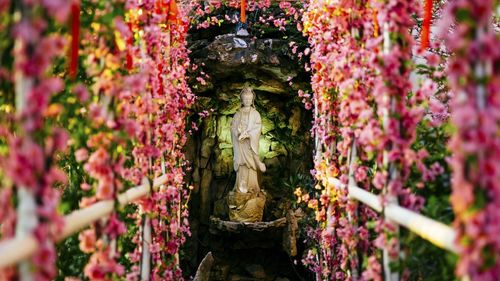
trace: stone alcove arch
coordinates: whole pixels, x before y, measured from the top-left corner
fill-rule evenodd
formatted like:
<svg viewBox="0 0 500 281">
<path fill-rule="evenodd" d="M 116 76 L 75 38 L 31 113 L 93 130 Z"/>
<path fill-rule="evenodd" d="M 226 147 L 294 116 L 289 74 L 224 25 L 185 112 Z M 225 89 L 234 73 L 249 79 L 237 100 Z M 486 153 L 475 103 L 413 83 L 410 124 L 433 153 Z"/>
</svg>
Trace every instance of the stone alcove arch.
<svg viewBox="0 0 500 281">
<path fill-rule="evenodd" d="M 231 139 L 229 130 L 231 119 L 240 106 L 239 93 L 245 84 L 250 84 L 256 94 L 255 107 L 261 114 L 263 125 L 259 155 L 268 168 L 267 173 L 261 175 L 261 186 L 266 190 L 268 197 L 264 214 L 264 222 L 286 217 L 294 199 L 293 189 L 285 184 L 298 174 L 307 174 L 312 167 L 311 112 L 305 109 L 297 94 L 298 89 L 308 90 L 310 78 L 290 52 L 287 39 L 239 37 L 229 33 L 207 38 L 192 38 L 190 45 L 192 62 L 198 66 L 193 75 L 192 86 L 198 97 L 195 108 L 195 112 L 209 111 L 211 115 L 201 119 L 198 124 L 199 130 L 191 136 L 186 147 L 187 158 L 193 164 L 188 179 L 194 187 L 190 204 L 191 225 L 193 236 L 188 242 L 186 250 L 191 252 L 185 256 L 191 256 L 190 265 L 193 269 L 198 265 L 205 253 L 240 240 L 238 246 L 233 243 L 231 247 L 250 249 L 253 243 L 261 243 L 264 248 L 281 247 L 281 235 L 283 231 L 273 231 L 260 237 L 250 234 L 252 239 L 244 239 L 245 234 L 240 232 L 237 240 L 224 235 L 226 245 L 221 245 L 209 230 L 210 216 L 224 220 L 228 220 L 225 196 L 233 188 L 235 177 Z M 203 84 L 195 78 L 200 76 L 204 79 Z M 197 116 L 193 115 L 192 121 L 198 121 Z M 245 241 L 247 245 L 242 246 L 240 241 Z"/>
</svg>

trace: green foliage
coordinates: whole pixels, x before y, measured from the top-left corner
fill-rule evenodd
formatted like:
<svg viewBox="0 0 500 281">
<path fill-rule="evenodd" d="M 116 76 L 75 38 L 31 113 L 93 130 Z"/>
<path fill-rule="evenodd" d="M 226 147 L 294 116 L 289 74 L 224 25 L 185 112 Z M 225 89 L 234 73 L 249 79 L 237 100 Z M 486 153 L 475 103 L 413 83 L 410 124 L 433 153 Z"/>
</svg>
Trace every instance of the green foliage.
<svg viewBox="0 0 500 281">
<path fill-rule="evenodd" d="M 420 189 L 413 185 L 413 192 L 423 197 L 426 201 L 421 213 L 426 216 L 441 222 L 445 224 L 450 225 L 454 218 L 453 211 L 448 197 L 451 193 L 450 174 L 451 172 L 447 164 L 446 159 L 451 153 L 446 147 L 449 137 L 445 124 L 439 127 L 431 127 L 424 121 L 417 127 L 417 139 L 414 145 L 414 149 L 417 150 L 425 148 L 429 153 L 429 157 L 425 160 L 426 164 L 438 162 L 445 168 L 445 172 L 437 176 L 435 180 L 429 182 L 425 182 L 424 188 Z M 401 242 L 407 254 L 403 262 L 405 268 L 410 270 L 410 280 L 457 280 L 454 273 L 454 270 L 457 259 L 456 255 L 434 245 L 428 241 L 405 229 L 401 228 Z M 409 182 L 410 184 L 418 181 L 422 175 L 414 169 L 413 169 Z"/>
<path fill-rule="evenodd" d="M 454 270 L 455 265 L 458 259 L 457 255 L 440 248 L 421 238 L 415 234 L 403 229 L 400 236 L 404 237 L 401 241 L 405 246 L 408 253 L 405 258 L 404 265 L 410 272 L 410 276 L 409 280 L 441 281 L 444 280 L 460 280 L 455 277 Z"/>
<path fill-rule="evenodd" d="M 81 165 L 77 163 L 72 153 L 62 155 L 58 164 L 63 168 L 68 178 L 68 186 L 65 187 L 62 194 L 61 202 L 59 206 L 59 212 L 63 215 L 68 214 L 75 210 L 79 209 L 79 203 L 84 194 L 79 185 L 84 181 L 85 174 Z M 58 275 L 55 280 L 59 281 L 63 281 L 65 277 L 70 276 L 83 278 L 83 269 L 88 260 L 89 255 L 88 255 L 80 251 L 79 245 L 78 232 L 57 244 L 57 250 L 58 256 L 57 261 Z"/>
<path fill-rule="evenodd" d="M 69 276 L 78 277 L 83 279 L 83 269 L 86 264 L 88 260 L 89 255 L 82 252 L 79 248 L 79 243 L 78 234 L 74 234 L 58 244 L 57 247 L 58 256 L 57 261 L 58 275 L 55 280 L 58 281 L 62 281 Z"/>
<path fill-rule="evenodd" d="M 314 183 L 310 175 L 299 173 L 301 172 L 297 171 L 294 173 L 290 174 L 290 176 L 286 179 L 282 181 L 282 184 L 285 190 L 289 190 L 292 194 L 297 188 L 300 188 L 308 193 L 313 191 L 313 185 Z M 290 200 L 295 203 L 297 199 L 297 198 L 294 194 L 293 196 L 289 197 Z"/>
<path fill-rule="evenodd" d="M 74 153 L 69 153 L 62 156 L 59 165 L 63 167 L 68 177 L 68 186 L 65 187 L 59 209 L 60 213 L 65 215 L 79 209 L 79 203 L 82 198 L 89 195 L 79 187 L 86 179 L 86 174 L 83 170 L 82 165 L 77 162 L 74 157 Z M 84 267 L 88 261 L 89 255 L 82 252 L 79 248 L 79 243 L 78 234 L 75 234 L 61 242 L 57 246 L 58 256 L 57 261 L 58 275 L 56 281 L 63 281 L 65 277 L 70 276 L 83 278 L 83 271 Z M 134 220 L 129 215 L 136 213 L 136 205 L 129 204 L 118 212 L 120 219 L 124 222 L 127 227 L 127 233 L 119 237 L 118 242 L 119 252 L 124 253 L 132 252 L 136 245 L 132 243 L 132 238 L 138 230 Z M 127 271 L 132 265 L 126 255 L 121 255 L 119 259 L 120 264 L 124 265 Z"/>
<path fill-rule="evenodd" d="M 118 240 L 118 244 L 120 248 L 120 253 L 132 253 L 136 246 L 132 241 L 133 238 L 138 231 L 140 231 L 139 226 L 137 226 L 133 218 L 132 219 L 129 215 L 137 213 L 137 207 L 132 204 L 128 204 L 124 209 L 119 212 L 120 220 L 124 222 L 127 228 L 126 234 L 120 236 Z M 130 260 L 128 259 L 127 255 L 120 255 L 118 262 L 126 268 L 126 272 L 130 271 L 132 264 Z"/>
</svg>

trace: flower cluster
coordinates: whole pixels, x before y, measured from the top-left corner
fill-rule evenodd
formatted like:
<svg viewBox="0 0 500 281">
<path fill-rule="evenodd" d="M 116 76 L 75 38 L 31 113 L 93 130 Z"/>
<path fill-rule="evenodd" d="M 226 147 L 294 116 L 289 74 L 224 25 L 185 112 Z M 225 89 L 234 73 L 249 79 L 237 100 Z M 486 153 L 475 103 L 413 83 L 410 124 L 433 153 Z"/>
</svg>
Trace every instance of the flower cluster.
<svg viewBox="0 0 500 281">
<path fill-rule="evenodd" d="M 0 199 L 2 206 L 0 217 L 2 227 L 0 235 L 5 240 L 15 235 L 33 235 L 39 242 L 40 247 L 29 261 L 20 266 L 20 272 L 10 269 L 1 269 L 0 279 L 31 278 L 38 280 L 51 280 L 56 276 L 55 260 L 57 255 L 53 241 L 55 236 L 62 230 L 63 222 L 57 211 L 61 192 L 55 186 L 66 182 L 66 176 L 57 166 L 58 154 L 67 149 L 68 135 L 65 130 L 49 125 L 62 109 L 62 105 L 53 102 L 53 97 L 64 89 L 64 83 L 61 78 L 50 75 L 50 70 L 55 60 L 63 55 L 65 43 L 64 35 L 51 33 L 47 25 L 52 24 L 58 25 L 65 24 L 70 10 L 70 1 L 54 5 L 53 1 L 18 1 L 16 7 L 12 7 L 10 1 L 1 1 L 0 6 L 0 14 L 10 8 L 17 9 L 20 15 L 10 31 L 14 42 L 12 73 L 8 73 L 4 68 L 4 75 L 13 83 L 16 99 L 16 109 L 15 116 L 10 116 L 17 125 L 0 128 L 0 140 L 8 145 L 8 153 L 0 158 L 1 167 L 5 177 L 9 179 L 0 191 Z M 17 217 L 12 205 L 14 197 L 17 197 Z M 17 196 L 13 195 L 16 190 Z"/>
<path fill-rule="evenodd" d="M 330 3 L 326 1 L 314 1 L 309 6 L 308 12 L 304 14 L 304 32 L 308 35 L 311 48 L 312 87 L 314 92 L 315 120 L 313 131 L 317 140 L 318 156 L 315 160 L 315 177 L 326 188 L 322 191 L 318 218 L 323 219 L 318 244 L 329 245 L 317 252 L 316 273 L 323 278 L 343 280 L 348 277 L 380 280 L 382 276 L 379 249 L 388 249 L 388 254 L 397 259 L 398 239 L 394 232 L 394 227 L 366 207 L 358 205 L 347 198 L 348 194 L 345 189 L 328 184 L 328 178 L 337 177 L 345 184 L 349 183 L 348 175 L 351 171 L 355 184 L 381 195 L 383 204 L 393 200 L 405 207 L 416 210 L 422 207 L 423 199 L 411 192 L 408 181 L 412 169 L 416 166 L 426 180 L 432 179 L 443 170 L 436 162 L 430 169 L 423 162 L 428 155 L 425 150 L 415 151 L 412 146 L 415 142 L 417 126 L 424 116 L 424 105 L 436 89 L 428 87 L 413 94 L 410 80 L 412 54 L 414 43 L 409 30 L 415 26 L 413 15 L 417 13 L 418 3 L 405 1 L 343 1 L 339 3 Z M 369 230 L 367 222 L 376 220 L 376 227 Z M 368 265 L 362 272 L 357 272 L 360 263 Z M 376 240 L 370 240 L 370 231 L 377 233 Z M 356 257 L 356 249 L 362 249 L 363 256 Z M 423 183 L 411 183 L 419 186 Z"/>
<path fill-rule="evenodd" d="M 360 131 L 373 116 L 369 104 L 370 98 L 369 93 L 371 78 L 367 62 L 369 53 L 361 47 L 366 38 L 360 38 L 361 33 L 370 38 L 370 25 L 364 31 L 363 20 L 370 11 L 362 4 L 358 5 L 353 1 L 346 1 L 341 6 L 318 1 L 310 4 L 308 12 L 304 16 L 304 32 L 308 35 L 311 46 L 311 63 L 313 70 L 312 86 L 314 91 L 315 113 L 315 124 L 313 130 L 317 140 L 317 149 L 320 149 L 320 158 L 315 159 L 315 177 L 327 188 L 322 192 L 321 209 L 319 218 L 325 221 L 320 233 L 318 243 L 329 246 L 322 248 L 320 263 L 316 265 L 316 272 L 324 279 L 343 280 L 351 273 L 350 268 L 358 268 L 358 259 L 348 253 L 355 252 L 360 238 L 357 233 L 365 233 L 366 229 L 357 226 L 358 214 L 356 204 L 347 199 L 347 193 L 345 189 L 332 186 L 327 183 L 329 177 L 337 177 L 340 173 L 347 174 L 349 163 L 343 160 L 348 156 L 354 137 L 359 137 Z M 351 15 L 347 14 L 350 9 Z"/>
<path fill-rule="evenodd" d="M 246 11 L 249 13 L 254 13 L 256 17 L 248 17 L 246 22 L 250 25 L 259 25 L 272 26 L 281 31 L 285 31 L 288 26 L 293 26 L 299 24 L 301 15 L 308 1 L 303 1 L 303 4 L 299 1 L 280 1 L 277 3 L 267 0 L 254 0 L 250 1 L 246 1 Z M 237 0 L 225 1 L 218 0 L 201 2 L 193 0 L 190 2 L 191 24 L 199 29 L 208 28 L 212 26 L 219 26 L 224 23 L 230 23 L 234 24 L 241 20 L 239 16 L 241 1 Z M 273 8 L 277 9 L 281 14 L 272 13 Z M 217 13 L 223 9 L 226 10 L 225 13 Z"/>
<path fill-rule="evenodd" d="M 473 280 L 495 280 L 500 278 L 500 245 L 499 241 L 500 225 L 500 214 L 498 200 L 500 198 L 499 169 L 500 158 L 499 149 L 500 138 L 498 134 L 500 117 L 498 113 L 500 109 L 498 98 L 500 91 L 499 67 L 500 55 L 498 48 L 500 41 L 499 33 L 491 23 L 492 16 L 499 7 L 498 1 L 450 1 L 445 8 L 443 18 L 440 24 L 441 35 L 445 40 L 446 46 L 453 55 L 446 66 L 450 88 L 453 94 L 451 105 L 451 120 L 457 131 L 449 143 L 449 149 L 454 152 L 449 164 L 453 168 L 451 201 L 456 217 L 454 225 L 458 233 L 457 243 L 459 248 L 460 258 L 456 271 L 458 276 L 468 276 Z"/>
<path fill-rule="evenodd" d="M 179 249 L 185 240 L 184 235 L 189 234 L 186 205 L 184 201 L 187 195 L 188 190 L 184 188 L 184 172 L 185 160 L 182 149 L 187 139 L 185 130 L 188 111 L 195 98 L 187 85 L 186 70 L 190 64 L 186 44 L 187 24 L 184 7 L 177 7 L 174 0 L 166 4 L 162 1 L 141 1 L 131 0 L 126 3 L 129 8 L 127 17 L 135 43 L 137 57 L 132 70 L 136 79 L 141 81 L 137 94 L 129 101 L 129 106 L 134 108 L 133 115 L 138 124 L 133 152 L 135 165 L 130 174 L 151 178 L 164 174 L 167 179 L 166 183 L 158 189 L 153 189 L 150 197 L 139 203 L 139 212 L 135 216 L 143 231 L 149 223 L 153 234 L 149 249 L 152 259 L 152 280 L 182 280 L 179 261 Z M 134 239 L 138 246 L 130 256 L 133 262 L 139 263 L 141 257 L 142 237 L 139 232 Z M 128 274 L 128 278 L 135 278 L 139 273 L 139 267 L 135 265 L 132 272 Z M 140 177 L 130 178 L 137 181 Z"/>
<path fill-rule="evenodd" d="M 95 14 L 89 16 L 93 23 L 82 30 L 81 50 L 71 50 L 71 78 L 78 74 L 81 80 L 70 87 L 75 96 L 71 103 L 79 102 L 75 113 L 82 130 L 73 132 L 71 142 L 66 131 L 46 125 L 46 120 L 60 117 L 65 108 L 61 105 L 52 102 L 52 95 L 65 89 L 62 79 L 48 76 L 53 60 L 62 54 L 66 43 L 61 35 L 48 33 L 46 14 L 60 22 L 65 21 L 76 2 L 68 1 L 24 1 L 20 5 L 22 17 L 12 30 L 16 44 L 14 51 L 14 75 L 2 68 L 1 76 L 15 81 L 20 100 L 15 121 L 20 125 L 15 132 L 1 126 L 0 133 L 2 144 L 7 143 L 9 153 L 1 158 L 2 171 L 12 184 L 1 189 L 0 200 L 9 207 L 0 212 L 2 220 L 2 240 L 13 236 L 16 223 L 26 225 L 26 234 L 33 233 L 40 241 L 41 248 L 33 258 L 36 280 L 52 280 L 55 276 L 55 254 L 53 229 L 61 230 L 61 219 L 57 214 L 59 192 L 52 186 L 57 182 L 66 182 L 65 176 L 55 165 L 57 153 L 65 149 L 67 142 L 71 143 L 74 157 L 86 174 L 81 189 L 85 197 L 79 202 L 82 208 L 101 200 L 116 200 L 119 193 L 131 184 L 137 184 L 145 177 L 151 179 L 163 174 L 167 179 L 165 184 L 140 203 L 137 218 L 145 213 L 150 219 L 154 235 L 150 249 L 153 259 L 152 280 L 180 280 L 182 276 L 179 265 L 179 249 L 189 231 L 185 199 L 188 191 L 183 182 L 185 162 L 182 148 L 186 141 L 186 116 L 194 98 L 187 84 L 186 73 L 189 63 L 186 41 L 187 23 L 183 7 L 177 7 L 175 1 L 157 1 L 113 2 L 102 5 L 96 2 L 86 3 L 86 8 L 95 9 Z M 125 268 L 116 262 L 120 256 L 118 240 L 128 229 L 119 217 L 119 210 L 115 210 L 109 217 L 100 220 L 79 234 L 81 251 L 92 255 L 84 270 L 85 276 L 91 280 L 116 278 L 125 274 Z M 12 203 L 16 188 L 21 191 L 18 196 L 22 206 L 36 202 L 34 214 L 16 216 Z M 17 273 L 12 268 L 1 271 L 1 279 L 12 279 Z M 81 54 L 85 64 L 77 71 L 75 54 Z M 0 13 L 8 10 L 10 3 L 1 2 Z M 139 271 L 136 266 L 127 276 L 134 279 Z M 73 20 L 72 30 L 79 30 L 78 20 Z M 72 46 L 78 48 L 78 38 L 74 37 Z M 32 270 L 30 265 L 23 270 L 30 275 Z M 136 252 L 144 250 L 138 245 Z M 28 197 L 27 203 L 23 203 L 24 197 Z"/>
<path fill-rule="evenodd" d="M 410 33 L 415 27 L 416 23 L 413 15 L 418 14 L 419 8 L 419 3 L 415 1 L 381 1 L 373 4 L 373 8 L 377 10 L 378 25 L 381 26 L 381 37 L 372 47 L 373 53 L 373 60 L 377 70 L 373 91 L 374 100 L 377 108 L 376 114 L 381 125 L 379 137 L 370 140 L 377 143 L 377 155 L 375 159 L 378 168 L 374 172 L 372 183 L 374 187 L 381 190 L 383 204 L 390 202 L 396 202 L 406 208 L 418 211 L 424 204 L 423 198 L 413 195 L 408 181 L 413 164 L 422 172 L 422 179 L 428 177 L 433 178 L 436 174 L 428 170 L 423 161 L 428 154 L 425 149 L 417 151 L 412 148 L 417 136 L 417 126 L 424 116 L 425 109 L 423 105 L 429 97 L 425 91 L 418 91 L 413 95 L 410 74 L 414 67 L 412 62 L 415 43 Z M 394 226 L 382 221 L 377 230 L 380 234 L 374 243 L 380 248 L 386 248 L 391 262 L 397 262 L 399 258 L 399 243 Z M 420 186 L 424 184 L 416 182 L 412 183 Z M 436 166 L 436 171 L 441 170 Z"/>
<path fill-rule="evenodd" d="M 80 207 L 85 207 L 102 200 L 117 200 L 117 197 L 127 184 L 128 170 L 124 164 L 128 157 L 127 153 L 131 148 L 130 139 L 137 130 L 138 125 L 131 115 L 132 109 L 127 106 L 130 99 L 135 95 L 139 95 L 136 81 L 129 75 L 124 75 L 120 63 L 125 60 L 128 53 L 123 50 L 116 50 L 115 45 L 111 45 L 107 42 L 116 42 L 117 46 L 122 35 L 124 24 L 119 15 L 114 18 L 113 25 L 98 24 L 83 30 L 82 47 L 82 52 L 85 56 L 84 67 L 85 73 L 89 78 L 89 85 L 76 84 L 73 89 L 81 104 L 83 115 L 86 119 L 88 128 L 85 134 L 85 141 L 75 142 L 75 159 L 82 163 L 83 169 L 88 176 L 80 187 L 87 196 L 80 201 Z M 117 211 L 113 211 L 111 215 L 98 221 L 88 229 L 80 233 L 80 249 L 85 253 L 91 254 L 88 264 L 84 267 L 84 275 L 91 280 L 100 280 L 124 275 L 124 267 L 116 263 L 120 255 L 118 248 L 118 237 L 126 232 L 126 226 L 119 218 Z M 102 8 L 96 8 L 99 12 L 94 21 L 98 23 L 103 22 L 102 15 L 112 13 L 110 5 Z M 74 136 L 77 141 L 79 136 Z"/>
</svg>

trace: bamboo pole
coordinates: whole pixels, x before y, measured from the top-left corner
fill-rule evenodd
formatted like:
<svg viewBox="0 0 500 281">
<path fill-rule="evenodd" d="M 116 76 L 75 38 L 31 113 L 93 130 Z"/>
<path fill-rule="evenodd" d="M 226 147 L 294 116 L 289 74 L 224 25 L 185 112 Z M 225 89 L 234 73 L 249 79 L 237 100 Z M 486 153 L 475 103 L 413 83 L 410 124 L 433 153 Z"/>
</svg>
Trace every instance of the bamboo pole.
<svg viewBox="0 0 500 281">
<path fill-rule="evenodd" d="M 110 214 L 114 210 L 115 200 L 104 200 L 96 203 L 88 207 L 75 211 L 64 217 L 64 229 L 56 238 L 57 242 L 61 241 L 101 218 Z M 2 268 L 16 264 L 30 257 L 38 248 L 38 243 L 32 235 L 22 237 L 17 237 L 0 243 L 0 268 Z M 148 195 L 150 188 L 148 181 L 144 181 L 141 185 L 130 189 L 118 196 L 118 201 L 122 206 Z M 155 179 L 153 183 L 153 187 L 159 186 L 165 183 L 167 178 L 164 175 Z"/>
<path fill-rule="evenodd" d="M 385 216 L 392 221 L 408 229 L 428 241 L 439 247 L 457 254 L 457 248 L 454 243 L 456 235 L 456 233 L 454 229 L 442 223 L 429 218 L 393 203 L 389 203 L 383 208 L 380 197 L 354 185 L 349 185 L 348 188 L 350 198 L 357 200 L 367 205 L 378 212 L 384 211 Z M 335 178 L 329 178 L 327 183 L 338 186 L 345 186 L 341 181 Z"/>
</svg>

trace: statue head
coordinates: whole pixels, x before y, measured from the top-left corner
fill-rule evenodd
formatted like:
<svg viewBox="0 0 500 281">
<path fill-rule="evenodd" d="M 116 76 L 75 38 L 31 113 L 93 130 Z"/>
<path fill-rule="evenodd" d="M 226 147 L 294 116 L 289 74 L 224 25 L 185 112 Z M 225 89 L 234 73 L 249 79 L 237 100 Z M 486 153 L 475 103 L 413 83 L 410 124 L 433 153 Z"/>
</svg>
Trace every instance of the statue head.
<svg viewBox="0 0 500 281">
<path fill-rule="evenodd" d="M 244 86 L 240 94 L 240 96 L 241 102 L 243 107 L 247 107 L 250 106 L 254 107 L 254 102 L 255 94 L 250 86 Z"/>
</svg>

